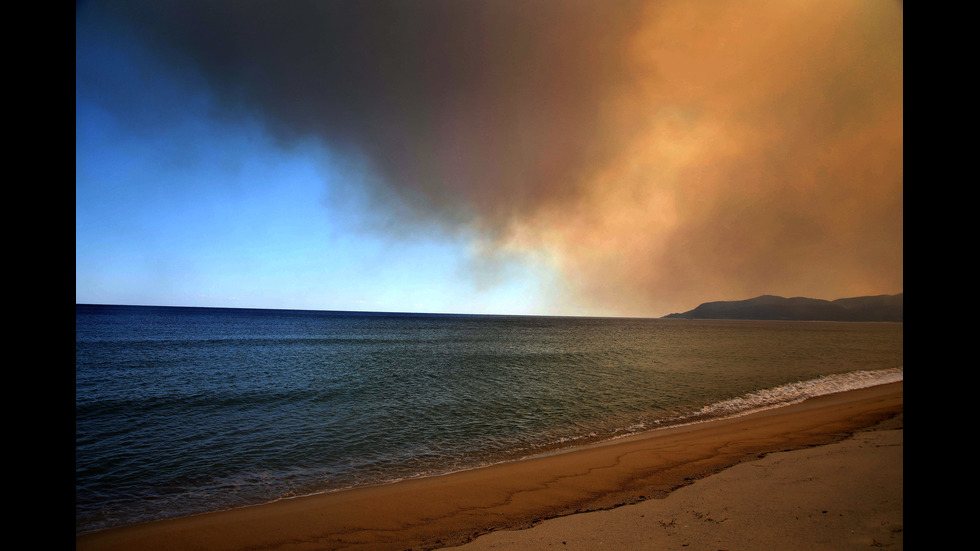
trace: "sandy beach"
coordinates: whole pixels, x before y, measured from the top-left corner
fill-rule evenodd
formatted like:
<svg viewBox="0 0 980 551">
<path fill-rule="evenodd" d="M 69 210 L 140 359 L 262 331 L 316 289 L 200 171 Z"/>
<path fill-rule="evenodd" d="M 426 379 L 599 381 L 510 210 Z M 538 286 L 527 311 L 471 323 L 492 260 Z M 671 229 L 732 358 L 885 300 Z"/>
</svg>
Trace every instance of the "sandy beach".
<svg viewBox="0 0 980 551">
<path fill-rule="evenodd" d="M 903 382 L 809 399 L 802 403 L 736 418 L 665 429 L 561 453 L 462 472 L 362 489 L 284 500 L 270 504 L 104 531 L 76 538 L 76 550 L 125 550 L 190 549 L 208 550 L 427 549 L 463 545 L 462 549 L 726 549 L 854 549 L 875 546 L 902 549 L 903 448 L 902 443 Z"/>
<path fill-rule="evenodd" d="M 734 549 L 855 550 L 881 548 L 896 550 L 903 549 L 903 428 L 901 414 L 843 441 L 789 452 L 778 452 L 730 468 L 672 492 L 669 496 L 609 510 L 578 514 L 547 520 L 527 530 L 493 532 L 455 549 L 467 551 L 541 549 L 588 550 L 701 550 Z"/>
</svg>

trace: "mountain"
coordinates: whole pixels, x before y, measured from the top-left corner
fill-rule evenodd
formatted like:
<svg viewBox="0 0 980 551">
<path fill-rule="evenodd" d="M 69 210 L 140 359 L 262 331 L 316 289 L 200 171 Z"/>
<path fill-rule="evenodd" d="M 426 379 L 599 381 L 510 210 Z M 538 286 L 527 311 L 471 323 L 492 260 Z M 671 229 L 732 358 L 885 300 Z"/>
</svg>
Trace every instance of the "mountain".
<svg viewBox="0 0 980 551">
<path fill-rule="evenodd" d="M 721 301 L 704 303 L 689 312 L 669 314 L 663 318 L 690 319 L 740 319 L 763 320 L 830 321 L 903 321 L 903 292 L 895 295 L 885 295 L 844 298 L 831 301 L 801 297 L 787 298 L 771 295 L 764 295 L 750 299 L 738 301 Z"/>
</svg>

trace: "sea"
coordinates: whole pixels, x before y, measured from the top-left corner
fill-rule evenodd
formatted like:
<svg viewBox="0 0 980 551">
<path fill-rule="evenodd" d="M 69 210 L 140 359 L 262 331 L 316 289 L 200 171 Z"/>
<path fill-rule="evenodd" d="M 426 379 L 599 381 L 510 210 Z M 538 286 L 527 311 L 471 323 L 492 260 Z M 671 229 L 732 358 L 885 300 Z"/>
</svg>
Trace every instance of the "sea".
<svg viewBox="0 0 980 551">
<path fill-rule="evenodd" d="M 903 323 L 705 320 L 383 313 L 76 304 L 75 453 L 76 535 L 114 527 L 451 472 L 520 459 L 663 427 L 749 413 L 820 395 L 903 380 Z"/>
</svg>

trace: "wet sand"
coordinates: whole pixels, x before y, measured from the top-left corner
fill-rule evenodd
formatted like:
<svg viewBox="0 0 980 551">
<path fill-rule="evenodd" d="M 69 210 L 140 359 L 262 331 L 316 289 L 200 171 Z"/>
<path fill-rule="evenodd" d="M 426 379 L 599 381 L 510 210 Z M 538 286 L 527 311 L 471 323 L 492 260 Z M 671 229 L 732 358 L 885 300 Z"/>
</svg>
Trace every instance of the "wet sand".
<svg viewBox="0 0 980 551">
<path fill-rule="evenodd" d="M 139 550 L 172 549 L 230 550 L 397 549 L 429 549 L 470 543 L 465 549 L 597 548 L 630 549 L 768 548 L 831 549 L 902 544 L 902 436 L 903 386 L 902 382 L 810 399 L 802 403 L 737 418 L 659 430 L 571 451 L 457 473 L 348 491 L 284 500 L 276 503 L 116 529 L 76 538 L 76 550 L 102 549 Z"/>
</svg>

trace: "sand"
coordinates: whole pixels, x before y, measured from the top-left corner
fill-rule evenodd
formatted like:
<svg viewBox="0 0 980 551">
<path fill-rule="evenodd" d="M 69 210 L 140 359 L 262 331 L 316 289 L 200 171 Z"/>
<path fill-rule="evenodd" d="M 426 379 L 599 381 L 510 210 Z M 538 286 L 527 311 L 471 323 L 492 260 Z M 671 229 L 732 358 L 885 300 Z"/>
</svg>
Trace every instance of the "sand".
<svg viewBox="0 0 980 551">
<path fill-rule="evenodd" d="M 462 549 L 862 549 L 872 546 L 902 547 L 902 438 L 903 382 L 810 399 L 803 403 L 736 418 L 655 431 L 573 451 L 441 476 L 349 491 L 285 500 L 265 505 L 122 528 L 76 538 L 76 549 L 200 549 L 204 550 L 427 549 L 466 544 Z"/>
<path fill-rule="evenodd" d="M 903 549 L 903 434 L 901 414 L 843 442 L 788 452 L 777 452 L 759 460 L 743 463 L 677 490 L 664 499 L 654 499 L 609 510 L 584 513 L 546 520 L 531 529 L 493 532 L 453 550 L 466 551 L 548 549 L 577 550 L 723 550 L 863 550 L 880 548 Z"/>
</svg>

